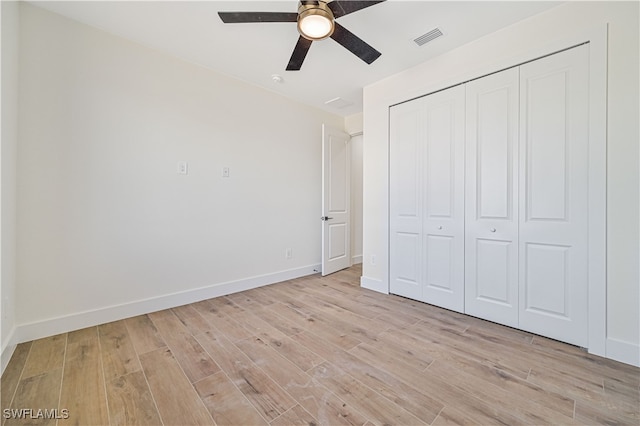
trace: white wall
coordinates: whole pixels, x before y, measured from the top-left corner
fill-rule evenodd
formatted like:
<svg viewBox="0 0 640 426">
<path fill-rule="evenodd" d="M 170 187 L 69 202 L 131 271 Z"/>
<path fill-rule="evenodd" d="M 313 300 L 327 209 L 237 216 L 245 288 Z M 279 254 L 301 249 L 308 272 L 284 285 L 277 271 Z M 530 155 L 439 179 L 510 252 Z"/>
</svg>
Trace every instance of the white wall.
<svg viewBox="0 0 640 426">
<path fill-rule="evenodd" d="M 17 340 L 23 340 L 206 297 L 311 273 L 320 263 L 320 223 L 317 219 L 321 201 L 321 123 L 343 128 L 343 117 L 332 115 L 160 53 L 23 3 L 20 16 L 20 87 L 18 169 L 18 245 Z M 176 174 L 178 161 L 188 161 L 188 175 Z M 222 167 L 230 167 L 230 178 L 221 177 Z M 285 249 L 292 248 L 293 259 L 285 259 Z"/>
<path fill-rule="evenodd" d="M 360 113 L 345 117 L 345 131 L 353 137 L 350 142 L 351 148 L 351 242 L 352 263 L 362 263 L 363 237 L 363 221 L 362 223 L 363 213 L 363 151 L 364 135 L 362 134 L 363 128 L 363 114 Z"/>
<path fill-rule="evenodd" d="M 1 196 L 0 201 L 1 219 L 0 228 L 1 240 L 0 251 L 1 255 L 0 294 L 1 305 L 0 312 L 0 345 L 1 354 L 0 371 L 3 371 L 9 360 L 15 346 L 10 342 L 15 324 L 16 254 L 16 159 L 18 136 L 18 119 L 17 115 L 18 99 L 18 6 L 16 2 L 1 1 L 0 5 L 1 25 L 1 53 L 1 113 L 0 124 L 1 132 L 0 163 L 1 175 Z"/>
<path fill-rule="evenodd" d="M 439 57 L 365 88 L 364 93 L 364 131 L 368 138 L 364 150 L 364 256 L 362 285 L 380 291 L 388 291 L 388 108 L 394 102 L 422 95 L 499 69 L 506 64 L 516 65 L 528 51 L 542 52 L 548 47 L 557 46 L 558 42 L 609 24 L 608 40 L 607 139 L 607 304 L 606 328 L 607 355 L 640 366 L 640 338 L 639 217 L 639 105 L 639 11 L 637 2 L 569 2 L 541 14 L 513 25 Z"/>
</svg>

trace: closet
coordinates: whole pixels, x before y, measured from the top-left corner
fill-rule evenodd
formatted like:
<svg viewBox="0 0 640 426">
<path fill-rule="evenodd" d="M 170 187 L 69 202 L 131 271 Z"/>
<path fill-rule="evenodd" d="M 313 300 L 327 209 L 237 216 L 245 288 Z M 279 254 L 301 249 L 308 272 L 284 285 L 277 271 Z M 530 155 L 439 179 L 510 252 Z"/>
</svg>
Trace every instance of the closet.
<svg viewBox="0 0 640 426">
<path fill-rule="evenodd" d="M 390 292 L 578 345 L 587 347 L 588 219 L 588 45 L 583 45 L 390 107 Z"/>
</svg>

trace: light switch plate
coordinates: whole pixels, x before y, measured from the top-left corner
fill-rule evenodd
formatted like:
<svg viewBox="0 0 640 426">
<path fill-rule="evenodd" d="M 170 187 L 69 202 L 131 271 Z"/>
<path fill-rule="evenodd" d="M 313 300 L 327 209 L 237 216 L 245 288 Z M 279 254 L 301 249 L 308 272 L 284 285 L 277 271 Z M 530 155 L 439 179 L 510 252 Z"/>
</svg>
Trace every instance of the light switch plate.
<svg viewBox="0 0 640 426">
<path fill-rule="evenodd" d="M 182 162 L 178 162 L 177 169 L 177 173 L 185 175 L 188 174 L 188 163 L 185 161 L 180 161 Z"/>
</svg>

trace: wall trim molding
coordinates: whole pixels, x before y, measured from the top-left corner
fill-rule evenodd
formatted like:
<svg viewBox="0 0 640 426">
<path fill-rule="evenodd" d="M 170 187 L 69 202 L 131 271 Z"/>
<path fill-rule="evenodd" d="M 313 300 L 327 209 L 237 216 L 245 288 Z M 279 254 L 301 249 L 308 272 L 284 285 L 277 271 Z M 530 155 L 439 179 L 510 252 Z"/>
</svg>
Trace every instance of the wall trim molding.
<svg viewBox="0 0 640 426">
<path fill-rule="evenodd" d="M 606 343 L 606 358 L 612 359 L 617 361 L 635 366 L 640 368 L 640 345 L 608 337 Z"/>
<path fill-rule="evenodd" d="M 380 280 L 362 276 L 360 280 L 360 284 L 362 288 L 368 289 L 374 291 L 385 294 L 389 294 L 388 284 Z"/>
<path fill-rule="evenodd" d="M 14 338 L 16 330 L 15 326 L 9 334 L 8 338 L 4 341 L 7 343 L 3 345 L 2 351 L 0 355 L 0 375 L 2 375 L 12 356 L 15 350 L 17 345 L 13 343 Z"/>
<path fill-rule="evenodd" d="M 352 261 L 351 259 L 352 265 L 358 264 L 361 264 L 363 261 L 363 256 L 361 255 L 355 255 L 353 256 L 352 257 Z"/>
<path fill-rule="evenodd" d="M 189 290 L 125 303 L 48 319 L 24 324 L 17 325 L 8 346 L 54 335 L 123 319 L 152 312 L 171 308 L 207 299 L 218 297 L 313 274 L 320 269 L 320 263 L 297 268 L 226 282 Z"/>
</svg>

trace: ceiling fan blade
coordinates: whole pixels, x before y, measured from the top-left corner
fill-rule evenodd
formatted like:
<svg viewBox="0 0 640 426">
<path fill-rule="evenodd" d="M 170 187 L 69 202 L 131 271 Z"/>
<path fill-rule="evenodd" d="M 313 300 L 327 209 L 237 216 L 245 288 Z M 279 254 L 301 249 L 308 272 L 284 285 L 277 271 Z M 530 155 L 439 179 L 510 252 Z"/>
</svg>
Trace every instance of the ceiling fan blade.
<svg viewBox="0 0 640 426">
<path fill-rule="evenodd" d="M 306 56 L 312 43 L 312 41 L 300 36 L 295 47 L 289 62 L 286 68 L 287 71 L 296 71 L 300 70 Z"/>
<path fill-rule="evenodd" d="M 386 0 L 368 1 L 342 0 L 334 0 L 326 4 L 333 13 L 335 18 L 340 18 L 340 17 L 360 10 L 374 5 L 385 1 Z"/>
<path fill-rule="evenodd" d="M 251 23 L 274 22 L 296 22 L 298 14 L 296 13 L 282 12 L 218 12 L 218 14 L 224 23 Z"/>
<path fill-rule="evenodd" d="M 368 64 L 370 64 L 376 60 L 382 54 L 338 23 L 335 21 L 335 28 L 331 38 L 333 39 Z"/>
</svg>

